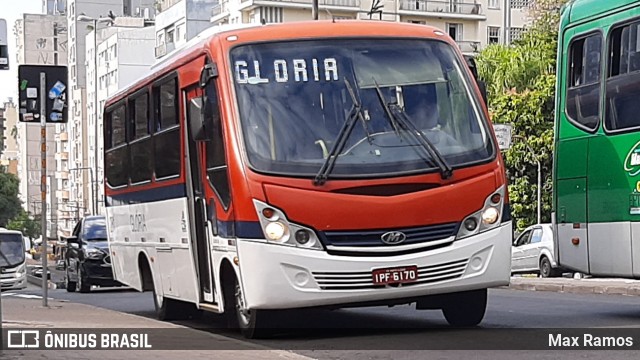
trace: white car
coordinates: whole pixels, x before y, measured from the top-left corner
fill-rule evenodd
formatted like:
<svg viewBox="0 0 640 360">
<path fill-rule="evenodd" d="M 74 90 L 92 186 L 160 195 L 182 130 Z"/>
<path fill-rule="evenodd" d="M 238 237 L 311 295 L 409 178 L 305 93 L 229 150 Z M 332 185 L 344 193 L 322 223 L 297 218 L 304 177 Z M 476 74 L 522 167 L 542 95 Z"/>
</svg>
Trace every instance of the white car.
<svg viewBox="0 0 640 360">
<path fill-rule="evenodd" d="M 541 277 L 552 277 L 562 275 L 562 270 L 557 265 L 554 255 L 554 247 L 553 230 L 551 224 L 538 224 L 527 228 L 514 240 L 512 248 L 512 273 L 539 273 Z"/>
</svg>

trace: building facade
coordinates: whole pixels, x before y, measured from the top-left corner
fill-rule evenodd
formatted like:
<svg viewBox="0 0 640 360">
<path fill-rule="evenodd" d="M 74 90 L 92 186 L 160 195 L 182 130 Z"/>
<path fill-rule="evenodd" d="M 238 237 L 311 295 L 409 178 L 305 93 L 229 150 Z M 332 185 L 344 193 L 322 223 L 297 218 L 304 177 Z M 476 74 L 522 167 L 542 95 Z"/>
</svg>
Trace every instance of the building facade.
<svg viewBox="0 0 640 360">
<path fill-rule="evenodd" d="M 86 36 L 87 51 L 86 58 L 88 59 L 86 68 L 87 90 L 87 107 L 93 109 L 96 98 L 98 103 L 98 112 L 88 114 L 88 142 L 91 149 L 97 144 L 98 152 L 88 151 L 88 168 L 97 169 L 97 201 L 98 213 L 102 214 L 104 209 L 103 152 L 103 128 L 102 115 L 104 104 L 108 98 L 122 88 L 148 73 L 150 66 L 154 63 L 155 30 L 151 21 L 140 18 L 125 17 L 127 18 L 116 18 L 113 26 L 106 29 L 99 29 L 95 38 L 93 31 Z M 98 47 L 96 59 L 94 49 L 94 39 L 97 40 Z M 90 194 L 91 203 L 93 203 L 93 190 Z M 97 115 L 97 127 L 94 122 Z M 97 75 L 95 72 L 97 64 Z M 98 160 L 96 165 L 96 154 Z"/>
<path fill-rule="evenodd" d="M 66 18 L 60 15 L 38 14 L 24 14 L 22 19 L 17 20 L 15 27 L 17 64 L 22 65 L 66 65 L 67 59 L 67 35 Z M 20 195 L 24 209 L 33 214 L 41 214 L 41 168 L 40 125 L 32 123 L 18 123 L 17 127 L 18 161 L 18 173 L 20 180 Z M 59 146 L 56 142 L 56 131 L 64 128 L 65 124 L 55 126 L 47 126 L 47 176 L 53 179 L 57 179 L 56 173 L 59 168 L 64 170 L 64 146 Z M 56 237 L 57 215 L 55 210 L 47 215 L 49 237 Z M 57 209 L 59 199 L 64 202 L 64 198 L 54 197 L 48 205 L 50 209 Z M 53 191 L 64 184 L 52 180 L 50 187 Z M 22 105 L 17 103 L 18 110 Z"/>
<path fill-rule="evenodd" d="M 156 38 L 156 42 L 155 55 L 156 59 L 160 59 L 168 54 L 175 49 L 181 46 L 207 28 L 212 26 L 210 20 L 211 8 L 215 5 L 217 0 L 158 0 L 156 20 L 155 24 Z"/>
<path fill-rule="evenodd" d="M 6 170 L 8 172 L 18 176 L 18 166 L 19 150 L 17 142 L 17 137 L 18 113 L 16 105 L 11 98 L 0 107 L 0 138 L 2 138 L 0 142 L 0 166 L 3 166 Z"/>
<path fill-rule="evenodd" d="M 445 31 L 457 42 L 464 53 L 474 54 L 489 43 L 508 43 L 516 38 L 526 25 L 526 8 L 531 0 L 319 0 L 319 11 L 318 16 L 319 20 L 334 19 L 370 19 L 424 24 L 437 27 Z M 312 19 L 312 0 L 220 0 L 211 9 L 211 23 L 215 25 L 247 23 L 272 23 L 308 20 Z"/>
<path fill-rule="evenodd" d="M 70 141 L 69 154 L 69 186 L 63 190 L 69 194 L 69 208 L 64 210 L 69 213 L 83 215 L 96 212 L 98 203 L 93 194 L 100 185 L 101 174 L 95 165 L 91 167 L 89 161 L 89 156 L 102 149 L 95 149 L 95 143 L 89 139 L 90 129 L 95 129 L 95 115 L 98 109 L 94 106 L 94 102 L 88 103 L 87 99 L 93 96 L 87 92 L 87 64 L 94 59 L 87 59 L 86 40 L 89 33 L 94 30 L 92 20 L 82 21 L 81 15 L 89 19 L 97 19 L 98 30 L 108 27 L 119 17 L 132 15 L 153 18 L 155 14 L 154 0 L 66 0 L 67 6 L 66 14 L 69 29 L 68 34 L 69 51 L 68 55 L 69 73 L 69 81 L 71 96 L 69 107 L 69 121 L 67 128 Z M 68 235 L 72 229 L 73 221 L 69 226 L 62 229 L 62 234 Z"/>
</svg>

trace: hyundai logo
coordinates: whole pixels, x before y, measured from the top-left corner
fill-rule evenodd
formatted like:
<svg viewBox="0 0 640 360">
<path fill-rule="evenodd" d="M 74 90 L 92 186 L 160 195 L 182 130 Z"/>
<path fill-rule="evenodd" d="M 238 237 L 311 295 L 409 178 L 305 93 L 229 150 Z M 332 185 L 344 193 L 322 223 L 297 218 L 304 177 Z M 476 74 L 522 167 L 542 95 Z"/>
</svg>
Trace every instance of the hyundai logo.
<svg viewBox="0 0 640 360">
<path fill-rule="evenodd" d="M 391 231 L 383 234 L 381 237 L 382 242 L 388 245 L 396 245 L 401 243 L 405 241 L 406 240 L 406 236 L 407 235 L 402 232 L 398 231 Z"/>
</svg>

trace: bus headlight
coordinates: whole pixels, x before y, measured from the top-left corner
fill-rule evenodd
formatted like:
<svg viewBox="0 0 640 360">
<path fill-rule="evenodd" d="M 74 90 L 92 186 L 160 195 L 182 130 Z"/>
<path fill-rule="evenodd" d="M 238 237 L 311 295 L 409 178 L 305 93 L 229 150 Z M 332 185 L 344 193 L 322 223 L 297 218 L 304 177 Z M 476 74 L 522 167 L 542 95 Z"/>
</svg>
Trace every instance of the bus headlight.
<svg viewBox="0 0 640 360">
<path fill-rule="evenodd" d="M 253 199 L 253 201 L 263 232 L 268 243 L 310 249 L 323 250 L 322 245 L 314 230 L 305 226 L 289 222 L 283 211 L 261 201 Z"/>
<path fill-rule="evenodd" d="M 488 225 L 493 224 L 498 220 L 499 212 L 495 207 L 490 207 L 483 211 L 482 215 L 482 219 L 483 223 Z"/>
<path fill-rule="evenodd" d="M 286 233 L 286 226 L 280 222 L 276 221 L 277 222 L 269 222 L 265 227 L 265 233 L 266 237 L 270 240 L 278 241 L 282 239 Z"/>
<path fill-rule="evenodd" d="M 456 237 L 456 239 L 461 239 L 487 231 L 500 225 L 501 216 L 504 206 L 505 188 L 505 186 L 502 186 L 486 198 L 482 209 L 474 213 L 469 215 L 464 219 Z"/>
</svg>

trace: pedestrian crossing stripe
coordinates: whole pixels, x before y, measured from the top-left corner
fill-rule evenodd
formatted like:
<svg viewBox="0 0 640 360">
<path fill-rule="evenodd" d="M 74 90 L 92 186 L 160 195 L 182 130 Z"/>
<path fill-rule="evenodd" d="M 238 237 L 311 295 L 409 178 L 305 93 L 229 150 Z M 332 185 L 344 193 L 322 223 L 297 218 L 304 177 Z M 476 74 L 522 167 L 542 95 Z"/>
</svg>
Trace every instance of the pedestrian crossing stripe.
<svg viewBox="0 0 640 360">
<path fill-rule="evenodd" d="M 4 297 L 11 297 L 9 296 L 15 297 L 29 299 L 41 299 L 42 297 L 43 296 L 29 294 L 25 294 L 9 293 L 2 293 L 1 296 Z"/>
</svg>

